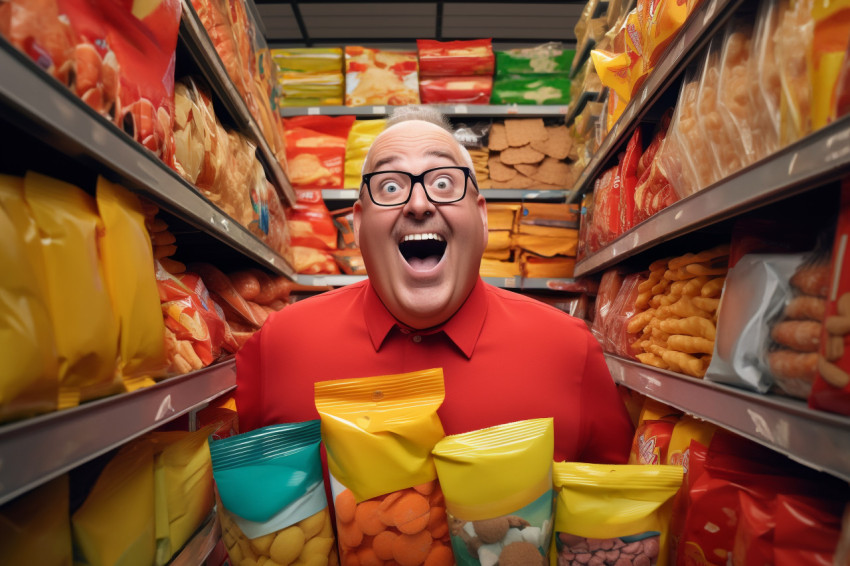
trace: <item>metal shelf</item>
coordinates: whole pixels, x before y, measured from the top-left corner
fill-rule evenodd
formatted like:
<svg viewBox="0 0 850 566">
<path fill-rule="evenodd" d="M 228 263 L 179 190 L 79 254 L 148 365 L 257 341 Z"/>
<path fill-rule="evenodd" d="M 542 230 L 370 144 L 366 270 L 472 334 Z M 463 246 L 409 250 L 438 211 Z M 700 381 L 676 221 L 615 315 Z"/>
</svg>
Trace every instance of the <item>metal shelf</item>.
<svg viewBox="0 0 850 566">
<path fill-rule="evenodd" d="M 492 118 L 493 117 L 562 117 L 569 112 L 570 105 L 518 105 L 448 104 L 450 105 L 432 105 L 445 115 L 456 118 L 467 116 Z M 357 107 L 339 106 L 315 106 L 305 107 L 283 106 L 280 110 L 282 116 L 289 117 L 308 115 L 325 115 L 329 116 L 350 115 L 379 118 L 386 117 L 394 107 L 387 105 Z"/>
<path fill-rule="evenodd" d="M 615 382 L 764 445 L 816 470 L 826 472 L 850 482 L 850 418 L 809 409 L 804 402 L 772 395 L 763 395 L 658 369 L 606 353 L 607 364 Z"/>
<path fill-rule="evenodd" d="M 557 291 L 572 292 L 587 292 L 588 288 L 586 282 L 578 282 L 574 279 L 557 278 L 483 277 L 484 282 L 504 289 Z M 299 275 L 294 276 L 296 283 L 307 286 L 322 287 L 339 287 L 359 282 L 365 280 L 368 276 L 340 275 Z"/>
<path fill-rule="evenodd" d="M 21 494 L 176 418 L 235 388 L 236 384 L 236 361 L 232 359 L 201 370 L 164 380 L 151 387 L 90 402 L 75 408 L 51 413 L 0 426 L 0 505 Z"/>
<path fill-rule="evenodd" d="M 95 112 L 69 90 L 46 74 L 4 39 L 0 38 L 0 68 L 4 69 L 4 77 L 0 84 L 0 106 L 8 108 L 7 117 L 48 144 L 69 154 L 89 157 L 97 164 L 103 175 L 131 189 L 149 196 L 161 203 L 170 211 L 187 222 L 277 273 L 291 276 L 294 272 L 284 259 L 237 222 L 225 214 L 144 147 L 132 140 L 124 132 Z"/>
<path fill-rule="evenodd" d="M 482 189 L 480 194 L 484 195 L 487 201 L 520 201 L 551 202 L 562 203 L 566 202 L 570 195 L 570 191 L 563 190 L 540 190 L 518 189 Z M 323 189 L 322 194 L 324 201 L 353 201 L 357 199 L 360 192 L 356 189 Z"/>
<path fill-rule="evenodd" d="M 257 149 L 267 173 L 287 204 L 292 205 L 296 199 L 295 193 L 282 168 L 262 132 L 228 74 L 206 31 L 192 5 L 190 0 L 183 0 L 181 22 L 179 35 L 210 85 L 224 104 L 229 114 L 237 123 L 241 131 L 250 137 L 257 145 Z"/>
<path fill-rule="evenodd" d="M 179 552 L 168 562 L 168 566 L 196 566 L 204 564 L 206 560 L 211 554 L 222 535 L 220 521 L 217 512 L 213 510 L 200 528 Z"/>
<path fill-rule="evenodd" d="M 575 269 L 576 276 L 586 275 L 610 266 L 662 242 L 764 205 L 814 188 L 838 177 L 850 167 L 850 115 L 830 124 L 775 154 L 709 187 L 671 205 L 622 235 L 613 242 L 578 262 Z"/>
<path fill-rule="evenodd" d="M 687 65 L 700 51 L 725 21 L 732 15 L 743 0 L 705 0 L 689 17 L 674 41 L 669 45 L 656 67 L 630 101 L 620 118 L 614 125 L 595 154 L 576 181 L 571 197 L 571 202 L 579 202 L 583 194 L 593 188 L 593 183 L 607 163 L 615 158 L 620 147 L 625 144 L 634 128 L 642 119 L 653 105 L 684 71 Z"/>
</svg>

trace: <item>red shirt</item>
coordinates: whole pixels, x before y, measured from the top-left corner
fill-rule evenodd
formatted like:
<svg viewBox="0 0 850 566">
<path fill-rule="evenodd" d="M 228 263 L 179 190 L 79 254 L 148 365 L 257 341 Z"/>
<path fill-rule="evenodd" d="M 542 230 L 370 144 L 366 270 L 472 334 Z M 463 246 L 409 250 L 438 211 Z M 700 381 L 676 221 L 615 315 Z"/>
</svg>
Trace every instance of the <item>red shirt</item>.
<svg viewBox="0 0 850 566">
<path fill-rule="evenodd" d="M 404 328 L 385 308 L 368 280 L 300 301 L 270 316 L 262 329 L 246 343 L 237 356 L 237 380 L 236 399 L 242 432 L 273 424 L 319 419 L 314 403 L 314 382 L 394 374 L 442 366 L 446 393 L 438 414 L 448 436 L 530 418 L 554 417 L 555 434 L 554 460 L 626 464 L 633 436 L 633 426 L 611 378 L 600 347 L 582 321 L 541 302 L 479 281 L 460 310 L 441 327 L 422 332 Z"/>
</svg>

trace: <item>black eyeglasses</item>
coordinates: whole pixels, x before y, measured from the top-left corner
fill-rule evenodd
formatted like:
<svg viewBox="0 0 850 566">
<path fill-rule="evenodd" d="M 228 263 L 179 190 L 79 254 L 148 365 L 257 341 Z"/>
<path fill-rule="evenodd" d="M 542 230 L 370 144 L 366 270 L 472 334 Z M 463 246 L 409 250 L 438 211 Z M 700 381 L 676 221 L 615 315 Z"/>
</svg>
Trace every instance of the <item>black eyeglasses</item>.
<svg viewBox="0 0 850 566">
<path fill-rule="evenodd" d="M 469 179 L 478 191 L 478 187 L 469 168 L 458 166 L 431 168 L 417 175 L 402 171 L 380 171 L 362 175 L 361 187 L 365 185 L 373 203 L 379 206 L 399 206 L 408 202 L 412 193 L 413 186 L 417 183 L 421 183 L 430 202 L 437 204 L 447 204 L 462 200 L 465 196 Z"/>
</svg>

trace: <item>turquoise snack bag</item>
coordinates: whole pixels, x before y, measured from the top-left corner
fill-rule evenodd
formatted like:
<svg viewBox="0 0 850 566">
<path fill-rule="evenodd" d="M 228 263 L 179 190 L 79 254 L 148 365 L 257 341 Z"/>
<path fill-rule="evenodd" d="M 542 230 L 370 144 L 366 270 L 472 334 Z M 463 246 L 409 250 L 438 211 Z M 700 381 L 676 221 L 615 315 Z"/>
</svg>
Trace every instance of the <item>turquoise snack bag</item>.
<svg viewBox="0 0 850 566">
<path fill-rule="evenodd" d="M 216 483 L 224 542 L 232 561 L 239 564 L 244 557 L 257 562 L 262 556 L 281 564 L 289 564 L 297 560 L 306 561 L 313 556 L 321 556 L 326 560 L 337 551 L 324 486 L 320 453 L 321 432 L 319 420 L 303 422 L 269 426 L 246 433 L 210 442 L 214 478 Z"/>
</svg>

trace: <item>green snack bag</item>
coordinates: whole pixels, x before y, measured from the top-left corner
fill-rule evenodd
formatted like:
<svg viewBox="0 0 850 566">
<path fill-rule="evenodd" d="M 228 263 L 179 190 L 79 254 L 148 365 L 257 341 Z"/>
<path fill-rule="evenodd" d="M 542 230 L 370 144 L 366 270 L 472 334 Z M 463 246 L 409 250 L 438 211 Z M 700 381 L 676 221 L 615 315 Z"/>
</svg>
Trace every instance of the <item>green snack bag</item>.
<svg viewBox="0 0 850 566">
<path fill-rule="evenodd" d="M 567 75 L 517 75 L 497 76 L 494 81 L 490 104 L 525 104 L 548 105 L 564 105 L 570 103 L 570 81 Z"/>
<path fill-rule="evenodd" d="M 557 74 L 568 74 L 570 70 L 575 54 L 575 49 L 565 49 L 561 42 L 549 42 L 530 48 L 519 48 L 496 52 L 496 75 Z"/>
</svg>

